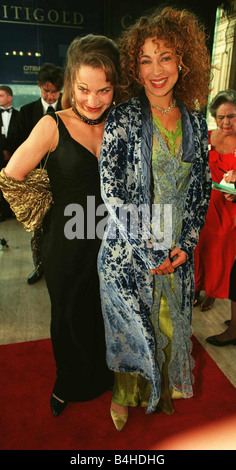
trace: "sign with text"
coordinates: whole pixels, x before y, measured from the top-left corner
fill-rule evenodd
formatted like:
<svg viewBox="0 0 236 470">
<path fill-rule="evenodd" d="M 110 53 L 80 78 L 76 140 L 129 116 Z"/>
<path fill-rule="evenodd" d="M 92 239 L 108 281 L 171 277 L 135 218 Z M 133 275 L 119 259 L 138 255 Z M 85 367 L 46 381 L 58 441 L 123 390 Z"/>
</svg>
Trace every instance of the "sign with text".
<svg viewBox="0 0 236 470">
<path fill-rule="evenodd" d="M 50 62 L 60 66 L 64 66 L 67 48 L 71 41 L 77 36 L 84 35 L 90 33 L 99 34 L 103 34 L 103 1 L 97 0 L 93 0 L 88 3 L 71 0 L 55 2 L 51 0 L 47 1 L 34 1 L 28 0 L 16 2 L 5 0 L 0 4 L 0 43 L 1 67 L 0 82 L 11 84 L 35 84 L 38 71 L 42 64 L 46 62 Z"/>
<path fill-rule="evenodd" d="M 0 83 L 17 84 L 35 84 L 38 71 L 43 63 L 50 62 L 60 66 L 64 66 L 67 49 L 72 40 L 77 36 L 85 35 L 90 33 L 97 34 L 104 34 L 114 39 L 118 37 L 122 30 L 130 26 L 136 18 L 157 7 L 159 3 L 163 5 L 163 1 L 159 0 L 121 0 L 117 2 L 113 0 L 90 0 L 86 1 L 78 0 L 3 0 L 0 5 L 0 48 L 1 64 Z M 213 35 L 216 8 L 220 0 L 209 0 L 210 5 L 213 1 L 210 18 L 205 9 L 205 0 L 173 0 L 173 5 L 190 8 L 205 23 L 210 40 L 210 47 Z"/>
</svg>

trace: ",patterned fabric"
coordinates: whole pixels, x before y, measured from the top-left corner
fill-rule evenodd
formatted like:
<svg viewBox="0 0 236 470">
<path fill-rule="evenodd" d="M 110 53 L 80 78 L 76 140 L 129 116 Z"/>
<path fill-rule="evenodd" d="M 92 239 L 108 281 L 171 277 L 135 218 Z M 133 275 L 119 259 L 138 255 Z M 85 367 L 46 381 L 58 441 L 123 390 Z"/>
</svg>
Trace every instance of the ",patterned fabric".
<svg viewBox="0 0 236 470">
<path fill-rule="evenodd" d="M 168 410 L 167 403 L 172 401 L 167 399 L 169 386 L 169 396 L 172 388 L 178 387 L 181 370 L 185 370 L 186 380 L 178 388 L 184 388 L 183 394 L 187 396 L 191 395 L 192 383 L 192 370 L 191 350 L 189 318 L 181 314 L 181 270 L 177 268 L 173 274 L 161 276 L 154 276 L 153 303 L 150 319 L 156 340 L 156 361 L 162 374 L 162 394 L 165 398 L 163 407 Z M 154 203 L 162 206 L 166 203 L 172 203 L 172 237 L 171 250 L 177 245 L 181 234 L 185 197 L 189 186 L 191 171 L 191 163 L 182 161 L 182 148 L 181 141 L 182 135 L 181 120 L 177 121 L 175 132 L 164 129 L 157 117 L 153 115 L 153 141 L 152 164 L 153 187 Z M 187 345 L 180 354 L 180 344 Z M 164 227 L 163 215 L 160 221 L 161 227 Z"/>
<path fill-rule="evenodd" d="M 167 241 L 157 239 L 145 217 L 137 217 L 140 207 L 144 206 L 150 208 L 153 203 L 152 158 L 153 130 L 152 118 L 147 98 L 144 94 L 116 107 L 110 112 L 106 124 L 99 164 L 100 169 L 102 197 L 109 211 L 109 217 L 98 259 L 103 313 L 105 325 L 108 367 L 115 372 L 132 372 L 142 375 L 151 383 L 152 391 L 146 413 L 152 413 L 157 407 L 161 391 L 161 372 L 156 359 L 156 339 L 150 319 L 153 303 L 154 278 L 150 270 L 157 267 L 168 257 L 170 248 L 169 237 L 170 227 L 167 223 Z M 176 334 L 176 346 L 181 363 L 177 370 L 171 371 L 170 383 L 186 397 L 193 395 L 191 383 L 182 359 L 189 355 L 189 339 L 191 332 L 190 326 L 194 289 L 193 251 L 197 243 L 199 234 L 203 226 L 211 192 L 211 179 L 208 164 L 208 139 L 206 122 L 201 114 L 193 113 L 189 114 L 183 104 L 178 102 L 181 113 L 182 135 L 182 162 L 191 163 L 191 174 L 185 198 L 181 232 L 177 246 L 188 254 L 188 261 L 182 266 L 178 268 L 181 292 L 180 307 L 182 317 L 179 319 Z M 137 222 L 136 233 L 133 220 Z M 157 179 L 157 192 L 159 183 Z"/>
<path fill-rule="evenodd" d="M 33 261 L 37 274 L 40 274 L 40 271 L 42 271 L 42 266 L 41 255 L 43 239 L 43 229 L 41 228 L 36 230 L 35 230 L 32 235 L 31 242 L 31 248 L 33 257 Z"/>
<path fill-rule="evenodd" d="M 181 119 L 179 119 L 176 123 L 176 127 L 175 131 L 169 131 L 164 128 L 161 123 L 161 120 L 155 115 L 153 115 L 154 131 L 155 133 L 155 127 L 157 127 L 158 128 L 161 135 L 162 139 L 157 141 L 156 143 L 156 147 L 160 144 L 163 148 L 162 138 L 164 140 L 168 148 L 168 150 L 167 154 L 171 153 L 171 156 L 175 157 L 177 150 L 181 151 L 181 155 L 182 153 L 182 147 L 180 147 L 180 145 L 182 137 L 182 130 Z M 166 155 L 166 149 L 164 145 L 164 152 Z M 154 140 L 153 144 L 155 147 L 155 137 Z M 157 137 L 159 137 L 159 133 L 157 133 Z M 177 154 L 177 158 L 178 160 L 178 156 Z"/>
<path fill-rule="evenodd" d="M 46 169 L 35 169 L 30 173 L 26 177 L 23 181 L 19 181 L 13 178 L 7 177 L 6 178 L 4 169 L 2 169 L 0 175 L 0 187 L 13 212 L 14 212 L 18 221 L 22 223 L 25 230 L 30 232 L 41 228 L 43 221 L 45 215 L 50 208 L 52 203 L 52 195 L 49 180 Z"/>
</svg>

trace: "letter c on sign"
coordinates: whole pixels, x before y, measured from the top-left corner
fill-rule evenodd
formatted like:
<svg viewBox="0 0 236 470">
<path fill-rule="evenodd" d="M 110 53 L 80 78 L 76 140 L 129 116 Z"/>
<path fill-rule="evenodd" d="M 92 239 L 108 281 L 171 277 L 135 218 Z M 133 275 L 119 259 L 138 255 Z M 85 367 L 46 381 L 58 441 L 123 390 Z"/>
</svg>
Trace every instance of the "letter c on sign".
<svg viewBox="0 0 236 470">
<path fill-rule="evenodd" d="M 125 15 L 121 18 L 121 22 L 122 28 L 127 29 L 130 25 L 130 24 L 132 21 L 132 16 L 130 15 Z"/>
</svg>

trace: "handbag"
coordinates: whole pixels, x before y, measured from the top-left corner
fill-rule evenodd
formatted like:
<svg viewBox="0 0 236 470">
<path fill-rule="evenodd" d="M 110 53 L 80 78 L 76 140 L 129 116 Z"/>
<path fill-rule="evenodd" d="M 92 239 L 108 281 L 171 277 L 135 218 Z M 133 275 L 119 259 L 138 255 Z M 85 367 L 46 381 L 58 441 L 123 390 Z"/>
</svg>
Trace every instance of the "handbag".
<svg viewBox="0 0 236 470">
<path fill-rule="evenodd" d="M 5 176 L 5 169 L 3 168 L 0 173 L 0 188 L 2 191 L 5 199 L 6 199 L 15 215 L 17 220 L 22 223 L 25 230 L 29 232 L 36 231 L 42 227 L 44 217 L 50 208 L 53 200 L 48 174 L 46 168 L 46 166 L 52 146 L 51 146 L 45 159 L 43 166 L 40 163 L 40 168 L 36 168 L 29 173 L 23 181 L 15 180 L 17 179 Z M 57 120 L 57 129 L 58 127 L 58 117 L 56 114 Z M 52 139 L 54 140 L 55 133 Z"/>
</svg>

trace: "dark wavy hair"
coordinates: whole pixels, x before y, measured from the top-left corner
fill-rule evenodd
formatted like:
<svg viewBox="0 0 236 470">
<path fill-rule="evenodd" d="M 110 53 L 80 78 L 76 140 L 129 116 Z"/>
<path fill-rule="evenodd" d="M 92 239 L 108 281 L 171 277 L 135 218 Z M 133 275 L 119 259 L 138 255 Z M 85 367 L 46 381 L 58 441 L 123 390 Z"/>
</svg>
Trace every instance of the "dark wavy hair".
<svg viewBox="0 0 236 470">
<path fill-rule="evenodd" d="M 72 106 L 73 96 L 73 87 L 76 77 L 76 73 L 80 66 L 84 65 L 88 65 L 94 68 L 100 68 L 104 70 L 106 76 L 106 80 L 112 84 L 115 87 L 114 100 L 119 101 L 119 92 L 120 64 L 120 55 L 118 47 L 114 41 L 104 36 L 90 34 L 86 36 L 75 38 L 68 48 L 67 57 L 67 63 L 65 73 L 64 91 L 62 98 L 62 106 L 64 110 Z"/>
<path fill-rule="evenodd" d="M 210 55 L 207 49 L 204 28 L 198 21 L 196 16 L 192 13 L 186 10 L 179 10 L 171 7 L 167 7 L 163 9 L 158 8 L 153 13 L 148 16 L 144 16 L 137 20 L 128 30 L 124 31 L 118 42 L 121 53 L 121 85 L 126 98 L 138 95 L 142 88 L 142 84 L 139 78 L 138 73 L 139 56 L 142 46 L 147 38 L 152 38 L 156 40 L 164 40 L 167 46 L 171 47 L 176 55 L 178 63 L 182 68 L 174 92 L 176 98 L 184 102 L 187 107 L 191 110 L 196 109 L 200 109 L 206 105 L 210 89 L 211 74 Z"/>
<path fill-rule="evenodd" d="M 37 79 L 39 86 L 41 86 L 48 82 L 52 83 L 56 88 L 59 92 L 62 89 L 64 80 L 64 70 L 63 68 L 50 63 L 44 63 L 38 72 Z"/>
</svg>

